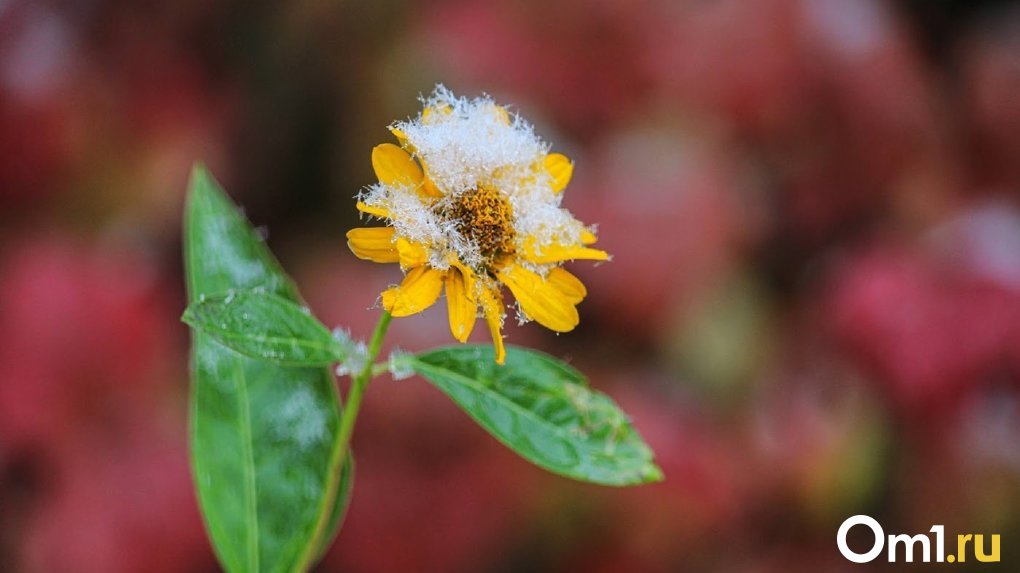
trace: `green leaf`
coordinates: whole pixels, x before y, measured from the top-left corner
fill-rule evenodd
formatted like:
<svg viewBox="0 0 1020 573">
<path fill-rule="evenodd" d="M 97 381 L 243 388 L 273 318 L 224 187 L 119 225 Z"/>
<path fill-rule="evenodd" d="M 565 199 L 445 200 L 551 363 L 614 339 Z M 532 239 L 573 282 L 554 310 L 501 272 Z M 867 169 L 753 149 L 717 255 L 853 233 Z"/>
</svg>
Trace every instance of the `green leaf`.
<svg viewBox="0 0 1020 573">
<path fill-rule="evenodd" d="M 407 366 L 434 384 L 500 441 L 528 460 L 552 472 L 576 479 L 607 485 L 623 486 L 658 481 L 663 477 L 660 469 L 654 464 L 652 451 L 643 441 L 626 416 L 610 398 L 589 388 L 583 375 L 573 368 L 545 354 L 517 347 L 507 347 L 506 364 L 501 366 L 494 363 L 492 347 L 485 345 L 459 345 L 401 358 Z"/>
<path fill-rule="evenodd" d="M 200 298 L 189 306 L 181 319 L 194 328 L 212 336 L 216 341 L 247 356 L 290 366 L 321 366 L 343 361 L 351 351 L 349 345 L 331 335 L 327 328 L 312 316 L 308 309 L 274 293 L 258 290 L 230 291 L 218 296 Z"/>
<path fill-rule="evenodd" d="M 192 470 L 207 531 L 223 567 L 232 573 L 307 571 L 318 552 L 338 503 L 344 506 L 349 484 L 340 486 L 341 453 L 337 437 L 340 418 L 339 397 L 331 372 L 325 367 L 286 367 L 238 354 L 201 331 L 193 331 L 191 360 L 190 433 Z M 253 229 L 204 168 L 197 166 L 191 176 L 185 216 L 184 241 L 189 303 L 232 290 L 260 289 L 297 304 L 302 304 L 294 286 Z"/>
</svg>

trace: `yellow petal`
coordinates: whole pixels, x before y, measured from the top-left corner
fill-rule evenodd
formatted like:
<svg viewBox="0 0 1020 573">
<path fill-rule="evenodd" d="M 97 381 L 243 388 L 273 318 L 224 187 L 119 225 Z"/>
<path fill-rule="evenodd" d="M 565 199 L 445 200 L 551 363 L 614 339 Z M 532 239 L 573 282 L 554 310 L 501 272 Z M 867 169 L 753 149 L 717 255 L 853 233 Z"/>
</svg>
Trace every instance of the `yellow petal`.
<svg viewBox="0 0 1020 573">
<path fill-rule="evenodd" d="M 421 115 L 421 123 L 428 125 L 437 113 L 446 116 L 450 115 L 453 110 L 449 105 L 444 104 L 437 108 L 431 106 L 425 107 Z"/>
<path fill-rule="evenodd" d="M 382 207 L 370 206 L 359 200 L 356 205 L 357 209 L 362 212 L 371 215 L 382 218 L 390 218 L 390 212 L 386 209 Z"/>
<path fill-rule="evenodd" d="M 423 178 L 422 170 L 406 151 L 394 144 L 386 143 L 374 147 L 372 154 L 372 163 L 376 176 L 380 182 L 390 185 L 404 185 L 417 186 L 422 182 Z"/>
<path fill-rule="evenodd" d="M 434 197 L 442 197 L 443 195 L 442 191 L 436 186 L 432 179 L 428 175 L 426 165 L 424 179 L 424 184 L 420 190 L 423 195 Z"/>
<path fill-rule="evenodd" d="M 524 315 L 550 329 L 559 332 L 569 332 L 579 323 L 579 316 L 575 306 L 576 294 L 572 296 L 565 294 L 559 288 L 563 280 L 553 284 L 534 272 L 518 265 L 513 265 L 502 270 L 497 274 L 500 281 L 507 285 L 519 303 Z"/>
<path fill-rule="evenodd" d="M 529 242 L 522 253 L 523 257 L 530 262 L 538 264 L 547 264 L 579 259 L 594 260 L 608 260 L 609 254 L 602 250 L 576 245 L 567 246 L 556 244 L 546 246 L 539 249 L 534 246 L 533 242 Z"/>
<path fill-rule="evenodd" d="M 565 155 L 558 153 L 549 153 L 544 160 L 544 166 L 546 170 L 552 178 L 552 188 L 555 194 L 562 192 L 569 183 L 572 177 L 573 169 L 573 164 Z"/>
<path fill-rule="evenodd" d="M 458 268 L 454 267 L 447 272 L 446 279 L 446 295 L 450 328 L 454 338 L 463 343 L 467 340 L 473 329 L 477 316 L 477 303 L 474 299 L 473 288 L 473 281 Z"/>
<path fill-rule="evenodd" d="M 407 144 L 407 137 L 404 132 L 393 125 L 387 127 L 392 135 L 396 137 L 401 147 L 405 147 Z"/>
<path fill-rule="evenodd" d="M 374 228 L 355 228 L 347 232 L 348 246 L 357 257 L 363 259 L 381 263 L 390 263 L 399 261 L 398 253 L 393 243 L 394 229 L 390 227 L 376 227 Z"/>
<path fill-rule="evenodd" d="M 494 114 L 500 122 L 504 125 L 510 125 L 511 121 L 510 115 L 508 111 L 505 107 L 499 105 L 493 104 L 492 106 L 492 110 Z"/>
<path fill-rule="evenodd" d="M 593 244 L 597 242 L 597 237 L 595 233 L 587 229 L 583 229 L 581 233 L 580 240 L 585 245 L 589 245 Z"/>
<path fill-rule="evenodd" d="M 422 265 L 427 261 L 427 253 L 425 248 L 419 243 L 411 242 L 404 238 L 398 238 L 395 244 L 399 262 L 402 268 L 408 269 Z"/>
<path fill-rule="evenodd" d="M 584 284 L 573 274 L 559 267 L 555 267 L 550 270 L 547 275 L 546 280 L 550 285 L 561 293 L 564 297 L 575 305 L 581 302 L 587 294 Z"/>
<path fill-rule="evenodd" d="M 495 360 L 497 364 L 504 365 L 506 354 L 501 332 L 503 315 L 501 295 L 498 288 L 482 288 L 479 295 L 480 301 L 485 319 L 489 328 L 495 351 Z"/>
<path fill-rule="evenodd" d="M 402 317 L 412 315 L 427 309 L 437 300 L 442 289 L 444 272 L 423 265 L 415 268 L 408 272 L 400 286 L 388 289 L 382 293 L 383 307 L 395 317 Z"/>
</svg>

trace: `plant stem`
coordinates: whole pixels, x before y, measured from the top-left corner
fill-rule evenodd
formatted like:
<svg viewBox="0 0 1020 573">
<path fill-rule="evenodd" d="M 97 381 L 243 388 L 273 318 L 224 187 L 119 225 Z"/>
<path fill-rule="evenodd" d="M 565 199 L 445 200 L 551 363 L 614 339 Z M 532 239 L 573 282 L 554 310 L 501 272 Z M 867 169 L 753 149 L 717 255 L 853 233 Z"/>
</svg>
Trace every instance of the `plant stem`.
<svg viewBox="0 0 1020 573">
<path fill-rule="evenodd" d="M 376 325 L 369 343 L 368 352 L 365 358 L 365 364 L 361 371 L 352 375 L 352 385 L 345 405 L 341 423 L 339 439 L 340 443 L 341 459 L 346 458 L 364 392 L 373 375 L 373 363 L 379 353 L 385 334 L 392 319 L 392 315 L 384 310 Z"/>
<path fill-rule="evenodd" d="M 365 363 L 360 371 L 352 374 L 352 383 L 341 418 L 338 442 L 339 458 L 335 478 L 339 484 L 341 468 L 347 461 L 353 430 L 360 407 L 363 395 L 369 381 L 376 375 L 373 363 L 379 353 L 385 334 L 392 319 L 391 313 L 384 310 L 377 323 L 373 332 L 365 358 Z M 302 559 L 293 571 L 298 572 L 305 572 L 309 570 L 316 557 L 315 544 L 310 544 Z M 323 533 L 330 512 L 326 511 L 322 515 L 316 527 L 313 539 L 318 539 Z"/>
</svg>

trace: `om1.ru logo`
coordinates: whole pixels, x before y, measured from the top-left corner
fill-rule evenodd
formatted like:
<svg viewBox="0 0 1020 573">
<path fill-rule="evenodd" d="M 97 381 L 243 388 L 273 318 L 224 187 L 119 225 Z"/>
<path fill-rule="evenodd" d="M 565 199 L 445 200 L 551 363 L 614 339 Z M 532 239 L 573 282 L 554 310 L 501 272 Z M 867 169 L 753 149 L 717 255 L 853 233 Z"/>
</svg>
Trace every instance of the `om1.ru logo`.
<svg viewBox="0 0 1020 573">
<path fill-rule="evenodd" d="M 847 559 L 855 563 L 864 563 L 871 562 L 879 556 L 886 544 L 886 538 L 883 528 L 875 519 L 865 515 L 855 515 L 844 521 L 837 533 L 837 544 L 840 552 Z M 957 549 L 956 554 L 945 555 L 945 529 L 943 525 L 933 525 L 929 532 L 934 534 L 935 562 L 963 563 L 967 561 L 968 547 L 971 543 L 974 556 L 978 562 L 1000 562 L 1000 534 L 991 534 L 991 552 L 986 552 L 983 534 L 961 534 L 957 536 Z M 906 534 L 895 535 L 889 534 L 888 539 L 888 548 L 887 557 L 889 562 L 896 562 L 898 553 L 897 548 L 901 545 L 905 562 L 913 562 L 916 549 L 919 543 L 922 554 L 921 561 L 927 563 L 932 562 L 931 539 L 925 534 L 910 536 Z M 856 525 L 864 525 L 871 529 L 874 535 L 874 542 L 870 550 L 865 553 L 858 553 L 850 549 L 847 543 L 847 533 Z"/>
</svg>

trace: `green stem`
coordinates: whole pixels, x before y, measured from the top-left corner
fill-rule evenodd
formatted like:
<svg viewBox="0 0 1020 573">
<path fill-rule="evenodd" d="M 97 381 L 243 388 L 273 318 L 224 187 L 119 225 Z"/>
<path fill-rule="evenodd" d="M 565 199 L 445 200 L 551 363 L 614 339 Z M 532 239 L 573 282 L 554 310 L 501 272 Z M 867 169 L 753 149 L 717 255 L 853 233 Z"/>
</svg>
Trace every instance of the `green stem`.
<svg viewBox="0 0 1020 573">
<path fill-rule="evenodd" d="M 340 444 L 341 459 L 346 458 L 364 392 L 373 375 L 373 363 L 379 353 L 385 334 L 392 319 L 392 315 L 384 310 L 375 328 L 370 341 L 364 367 L 360 372 L 352 374 L 352 385 L 345 404 L 341 423 L 339 440 Z"/>
<path fill-rule="evenodd" d="M 346 462 L 355 423 L 360 407 L 363 395 L 369 381 L 375 375 L 373 363 L 381 348 L 382 342 L 392 318 L 389 312 L 383 311 L 372 335 L 363 368 L 358 373 L 352 373 L 352 385 L 341 417 L 338 443 L 339 459 L 336 468 L 335 483 L 339 484 L 341 469 Z M 295 568 L 294 572 L 305 572 L 309 570 L 316 557 L 315 549 L 317 544 L 309 544 L 306 552 Z M 330 511 L 323 511 L 312 538 L 317 540 L 323 533 Z M 326 509 L 330 507 L 327 502 Z"/>
</svg>

